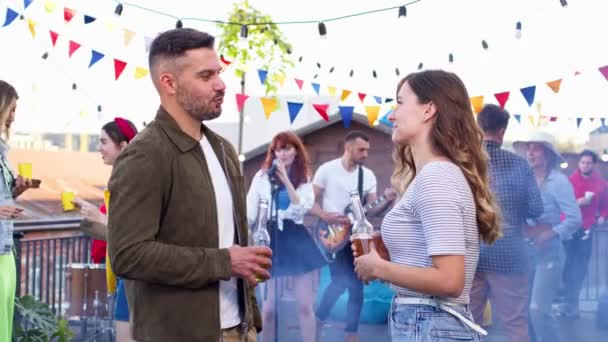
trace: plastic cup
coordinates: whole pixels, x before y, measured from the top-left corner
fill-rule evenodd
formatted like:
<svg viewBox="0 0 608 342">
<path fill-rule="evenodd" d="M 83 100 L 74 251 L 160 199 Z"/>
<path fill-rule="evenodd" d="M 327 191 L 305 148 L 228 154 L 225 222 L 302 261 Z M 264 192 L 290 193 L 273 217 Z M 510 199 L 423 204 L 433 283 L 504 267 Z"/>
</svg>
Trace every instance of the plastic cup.
<svg viewBox="0 0 608 342">
<path fill-rule="evenodd" d="M 65 191 L 61 193 L 61 200 L 64 211 L 70 211 L 75 209 L 75 205 L 74 205 L 73 201 L 75 198 L 75 193 L 70 191 Z"/>
<path fill-rule="evenodd" d="M 19 163 L 18 166 L 18 172 L 21 177 L 28 179 L 32 179 L 32 163 Z"/>
</svg>

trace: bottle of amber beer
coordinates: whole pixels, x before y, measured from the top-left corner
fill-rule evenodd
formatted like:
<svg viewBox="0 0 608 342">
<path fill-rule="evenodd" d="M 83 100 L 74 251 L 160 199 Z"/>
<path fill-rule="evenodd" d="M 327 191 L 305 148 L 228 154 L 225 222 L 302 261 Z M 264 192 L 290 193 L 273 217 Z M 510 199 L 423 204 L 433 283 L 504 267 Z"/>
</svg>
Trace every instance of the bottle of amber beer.
<svg viewBox="0 0 608 342">
<path fill-rule="evenodd" d="M 251 238 L 251 242 L 253 246 L 261 246 L 270 247 L 270 235 L 267 228 L 268 218 L 268 200 L 264 199 L 260 199 L 258 209 L 255 225 L 252 230 Z M 258 282 L 263 282 L 266 280 L 258 277 Z"/>
<path fill-rule="evenodd" d="M 352 191 L 350 194 L 352 207 L 353 211 L 354 221 L 351 233 L 352 242 L 355 248 L 356 254 L 360 256 L 370 252 L 372 237 L 374 230 L 373 226 L 366 218 L 361 200 L 358 191 Z"/>
</svg>

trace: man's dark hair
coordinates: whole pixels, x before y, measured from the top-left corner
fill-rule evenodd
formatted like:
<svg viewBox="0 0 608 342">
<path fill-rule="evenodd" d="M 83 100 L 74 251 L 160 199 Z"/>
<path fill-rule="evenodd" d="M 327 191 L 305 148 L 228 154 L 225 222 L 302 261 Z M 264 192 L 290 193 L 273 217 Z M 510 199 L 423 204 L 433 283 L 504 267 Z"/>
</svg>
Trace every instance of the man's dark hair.
<svg viewBox="0 0 608 342">
<path fill-rule="evenodd" d="M 182 56 L 189 50 L 201 48 L 213 48 L 215 38 L 210 34 L 193 29 L 187 28 L 180 28 L 166 31 L 156 37 L 151 44 L 149 55 L 149 66 L 151 70 L 158 57 L 159 58 L 165 57 L 174 58 Z"/>
<path fill-rule="evenodd" d="M 488 134 L 497 133 L 499 130 L 508 128 L 507 127 L 510 116 L 508 112 L 504 109 L 496 105 L 492 104 L 486 104 L 483 108 L 477 115 L 477 122 L 480 127 L 484 133 Z"/>
<path fill-rule="evenodd" d="M 590 150 L 585 150 L 580 153 L 579 159 L 581 159 L 586 156 L 591 157 L 593 163 L 595 164 L 597 163 L 599 159 L 598 155 L 594 152 Z"/>
<path fill-rule="evenodd" d="M 369 138 L 368 135 L 367 135 L 361 131 L 356 130 L 352 130 L 354 131 L 350 131 L 346 136 L 345 135 L 344 142 L 347 143 L 354 141 L 359 138 L 367 142 L 369 142 Z"/>
</svg>

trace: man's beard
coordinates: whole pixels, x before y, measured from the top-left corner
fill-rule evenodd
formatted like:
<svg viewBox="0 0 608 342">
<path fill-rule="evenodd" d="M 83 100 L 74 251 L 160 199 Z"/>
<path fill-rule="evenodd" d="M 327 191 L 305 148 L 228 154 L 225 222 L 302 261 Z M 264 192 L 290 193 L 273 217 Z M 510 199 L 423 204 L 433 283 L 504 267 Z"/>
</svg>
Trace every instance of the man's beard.
<svg viewBox="0 0 608 342">
<path fill-rule="evenodd" d="M 211 120 L 216 118 L 220 116 L 221 112 L 221 106 L 215 110 L 206 104 L 201 99 L 196 97 L 187 91 L 183 88 L 178 88 L 176 95 L 177 102 L 181 105 L 184 110 L 193 118 L 200 121 Z M 216 94 L 214 97 L 221 94 Z"/>
<path fill-rule="evenodd" d="M 592 175 L 593 171 L 594 170 L 589 170 L 591 171 L 585 172 L 581 171 L 581 173 L 582 175 L 587 177 Z"/>
</svg>

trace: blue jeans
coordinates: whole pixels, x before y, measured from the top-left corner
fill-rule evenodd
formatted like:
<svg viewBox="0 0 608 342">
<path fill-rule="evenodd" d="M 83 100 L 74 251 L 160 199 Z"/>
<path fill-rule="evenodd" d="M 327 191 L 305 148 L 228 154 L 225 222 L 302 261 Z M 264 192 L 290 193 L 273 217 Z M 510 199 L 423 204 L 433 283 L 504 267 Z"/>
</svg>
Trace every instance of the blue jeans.
<svg viewBox="0 0 608 342">
<path fill-rule="evenodd" d="M 478 333 L 467 326 L 457 318 L 451 314 L 442 310 L 442 309 L 427 305 L 409 305 L 396 304 L 393 302 L 388 319 L 391 338 L 392 341 L 427 342 L 469 341 L 480 342 L 481 339 Z M 454 309 L 464 316 L 473 321 L 472 315 L 466 306 L 454 307 Z"/>
</svg>

